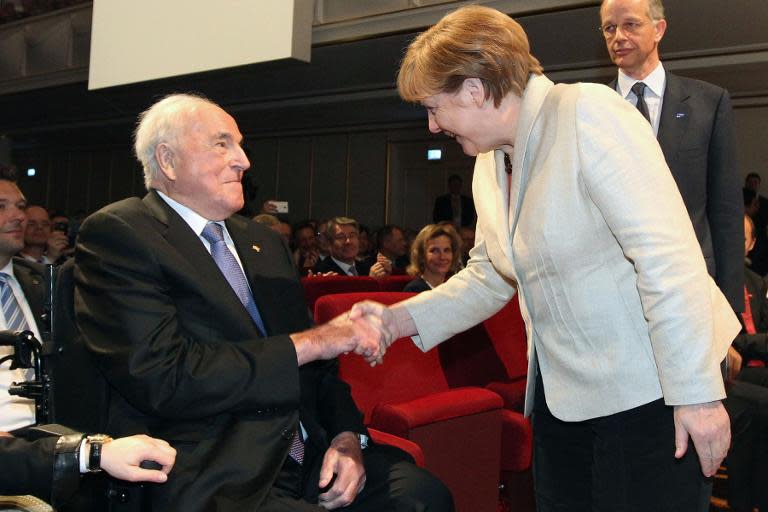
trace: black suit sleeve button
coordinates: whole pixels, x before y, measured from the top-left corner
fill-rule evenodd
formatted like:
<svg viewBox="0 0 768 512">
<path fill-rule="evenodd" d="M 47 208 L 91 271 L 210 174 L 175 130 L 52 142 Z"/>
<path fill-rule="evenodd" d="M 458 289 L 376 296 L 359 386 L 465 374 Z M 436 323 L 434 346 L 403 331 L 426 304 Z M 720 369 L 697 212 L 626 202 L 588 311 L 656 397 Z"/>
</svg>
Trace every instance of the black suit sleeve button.
<svg viewBox="0 0 768 512">
<path fill-rule="evenodd" d="M 281 431 L 281 436 L 283 439 L 290 440 L 293 436 L 293 432 L 286 428 Z"/>
</svg>

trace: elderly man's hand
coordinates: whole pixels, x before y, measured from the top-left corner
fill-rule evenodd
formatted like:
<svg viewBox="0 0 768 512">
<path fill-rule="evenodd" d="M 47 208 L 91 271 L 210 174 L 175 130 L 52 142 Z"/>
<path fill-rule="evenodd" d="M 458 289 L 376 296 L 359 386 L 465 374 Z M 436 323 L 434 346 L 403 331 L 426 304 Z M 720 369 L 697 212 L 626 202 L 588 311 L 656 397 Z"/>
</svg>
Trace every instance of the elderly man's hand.
<svg viewBox="0 0 768 512">
<path fill-rule="evenodd" d="M 322 489 L 328 486 L 332 481 L 334 473 L 336 477 L 330 489 L 319 495 L 319 506 L 330 510 L 351 504 L 364 487 L 366 480 L 366 475 L 364 466 L 361 446 L 357 436 L 350 432 L 342 432 L 335 437 L 326 453 L 321 467 L 318 486 Z"/>
<path fill-rule="evenodd" d="M 708 477 L 714 475 L 727 453 L 730 443 L 730 421 L 724 407 L 720 401 L 701 404 L 674 406 L 675 443 L 676 447 L 675 457 L 680 458 L 684 455 L 688 447 L 689 435 L 693 442 L 699 458 L 703 474 Z"/>
<path fill-rule="evenodd" d="M 343 353 L 353 352 L 365 358 L 367 362 L 373 365 L 381 363 L 386 347 L 381 346 L 379 342 L 381 335 L 381 320 L 377 317 L 364 315 L 351 319 L 349 313 L 344 313 L 324 324 L 300 333 L 292 334 L 291 338 L 295 346 L 299 365 L 320 359 L 332 359 Z"/>
</svg>

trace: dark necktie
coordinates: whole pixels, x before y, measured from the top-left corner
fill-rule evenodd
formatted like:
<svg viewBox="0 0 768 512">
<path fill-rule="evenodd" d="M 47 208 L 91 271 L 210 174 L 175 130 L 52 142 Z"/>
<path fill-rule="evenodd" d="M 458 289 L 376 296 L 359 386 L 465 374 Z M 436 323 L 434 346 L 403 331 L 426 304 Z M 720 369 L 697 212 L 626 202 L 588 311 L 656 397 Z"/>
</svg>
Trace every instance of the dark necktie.
<svg viewBox="0 0 768 512">
<path fill-rule="evenodd" d="M 222 226 L 214 222 L 209 222 L 203 230 L 202 235 L 211 245 L 211 254 L 217 265 L 262 334 L 265 335 L 266 331 L 264 324 L 247 283 L 245 276 L 240 266 L 224 241 L 223 230 Z"/>
<path fill-rule="evenodd" d="M 30 329 L 25 317 L 9 283 L 10 275 L 0 271 L 0 302 L 2 306 L 2 312 L 6 321 L 6 328 L 11 331 L 24 331 Z"/>
<path fill-rule="evenodd" d="M 637 96 L 637 101 L 636 106 L 639 112 L 650 122 L 650 118 L 648 108 L 644 98 L 644 92 L 647 87 L 645 83 L 641 82 L 636 82 L 631 89 L 633 93 Z"/>
<path fill-rule="evenodd" d="M 222 226 L 214 222 L 209 222 L 203 230 L 202 235 L 211 245 L 211 255 L 224 276 L 244 306 L 262 334 L 266 335 L 266 330 L 242 270 L 234 256 L 227 246 L 224 239 Z M 303 462 L 304 450 L 304 443 L 298 428 L 294 433 L 289 451 L 289 455 L 300 464 Z"/>
</svg>

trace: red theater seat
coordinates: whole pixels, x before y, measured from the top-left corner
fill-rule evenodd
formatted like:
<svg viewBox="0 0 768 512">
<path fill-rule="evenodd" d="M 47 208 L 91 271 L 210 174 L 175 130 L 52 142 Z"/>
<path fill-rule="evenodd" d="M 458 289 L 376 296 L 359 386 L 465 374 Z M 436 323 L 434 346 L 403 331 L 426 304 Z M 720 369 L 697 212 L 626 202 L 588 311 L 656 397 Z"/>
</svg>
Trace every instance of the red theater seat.
<svg viewBox="0 0 768 512">
<path fill-rule="evenodd" d="M 442 369 L 437 351 L 421 352 L 409 339 L 395 341 L 387 352 L 384 364 L 372 368 L 360 357 L 354 355 L 340 356 L 340 376 L 351 385 L 352 394 L 365 416 L 366 423 L 376 429 L 408 439 L 418 444 L 423 450 L 427 468 L 444 481 L 452 492 L 459 512 L 495 511 L 498 504 L 498 478 L 500 462 L 502 399 L 496 394 L 480 387 L 451 388 Z M 315 317 L 318 324 L 327 321 L 349 309 L 357 302 L 369 299 L 389 305 L 414 295 L 410 293 L 379 292 L 326 295 L 318 299 L 315 305 Z"/>
<path fill-rule="evenodd" d="M 376 279 L 366 276 L 316 276 L 314 277 L 301 277 L 301 283 L 304 289 L 307 305 L 310 311 L 313 311 L 316 300 L 323 295 L 331 294 L 372 291 L 379 291 L 379 285 Z"/>
<path fill-rule="evenodd" d="M 386 292 L 402 292 L 405 286 L 415 278 L 409 275 L 391 275 L 386 277 L 378 279 L 379 287 L 379 291 Z"/>
</svg>

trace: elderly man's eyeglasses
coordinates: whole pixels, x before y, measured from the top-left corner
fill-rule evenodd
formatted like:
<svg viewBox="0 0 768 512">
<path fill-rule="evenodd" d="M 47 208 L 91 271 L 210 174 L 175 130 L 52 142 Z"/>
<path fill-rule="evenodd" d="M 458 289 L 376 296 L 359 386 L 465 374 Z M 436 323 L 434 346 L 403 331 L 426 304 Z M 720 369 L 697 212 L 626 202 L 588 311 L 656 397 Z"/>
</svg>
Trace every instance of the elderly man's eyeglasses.
<svg viewBox="0 0 768 512">
<path fill-rule="evenodd" d="M 617 30 L 621 30 L 625 34 L 637 34 L 646 23 L 642 21 L 628 21 L 618 25 L 616 24 L 606 24 L 598 28 L 598 29 L 606 39 L 611 39 L 616 36 Z"/>
<path fill-rule="evenodd" d="M 341 233 L 337 234 L 333 236 L 333 240 L 337 241 L 342 243 L 347 241 L 348 240 L 356 240 L 359 238 L 359 234 L 356 232 L 352 232 L 347 234 Z"/>
</svg>

